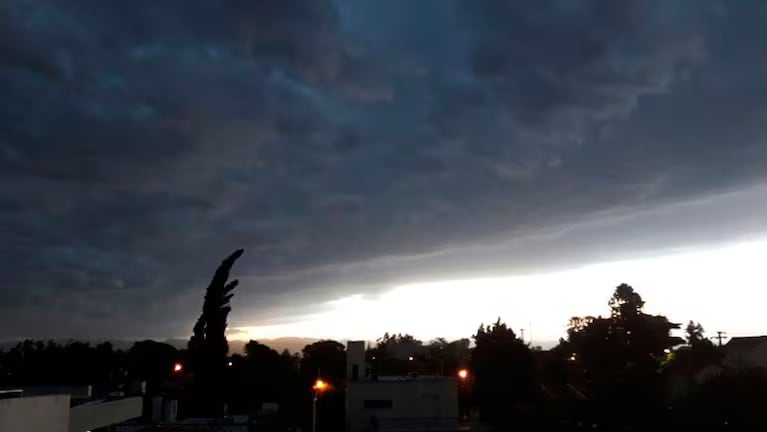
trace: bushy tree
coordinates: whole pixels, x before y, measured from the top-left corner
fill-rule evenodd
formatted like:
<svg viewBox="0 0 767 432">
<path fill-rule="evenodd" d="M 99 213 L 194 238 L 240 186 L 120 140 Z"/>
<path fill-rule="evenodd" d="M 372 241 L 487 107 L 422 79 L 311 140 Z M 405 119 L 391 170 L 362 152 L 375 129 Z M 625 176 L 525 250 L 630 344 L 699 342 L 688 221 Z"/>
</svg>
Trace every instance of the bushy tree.
<svg viewBox="0 0 767 432">
<path fill-rule="evenodd" d="M 424 352 L 423 342 L 408 334 L 391 334 L 387 332 L 380 338 L 376 339 L 376 345 L 367 351 L 367 359 L 371 363 L 374 375 L 405 375 L 415 373 L 426 373 L 426 368 L 423 356 Z"/>
<path fill-rule="evenodd" d="M 665 352 L 684 341 L 671 335 L 672 330 L 679 328 L 679 324 L 672 323 L 664 316 L 643 313 L 644 302 L 640 295 L 629 285 L 621 284 L 616 289 L 608 303 L 612 315 L 607 318 L 572 319 L 568 332 L 568 339 L 564 345 L 571 351 L 571 359 L 584 373 L 584 382 L 590 382 L 589 391 L 602 409 L 605 421 L 625 425 L 636 425 L 641 421 L 655 420 L 664 399 L 663 383 L 660 376 L 660 367 L 667 357 Z"/>
<path fill-rule="evenodd" d="M 455 376 L 456 371 L 460 368 L 467 367 L 470 357 L 470 340 L 466 338 L 448 342 L 445 338 L 438 338 L 431 341 L 425 348 L 425 353 L 424 360 L 428 373 L 451 376 Z"/>
<path fill-rule="evenodd" d="M 304 398 L 301 407 L 306 408 L 310 407 L 311 387 L 318 376 L 330 384 L 329 390 L 324 392 L 317 401 L 318 409 L 322 414 L 318 419 L 318 429 L 322 431 L 332 431 L 343 430 L 345 426 L 345 394 L 346 360 L 345 346 L 337 341 L 329 340 L 323 340 L 308 345 L 303 348 L 300 363 L 300 371 L 301 387 Z M 304 411 L 304 418 L 309 418 L 309 412 Z"/>
<path fill-rule="evenodd" d="M 329 381 L 333 384 L 339 384 L 344 381 L 346 374 L 346 353 L 345 346 L 337 341 L 329 340 L 323 340 L 308 345 L 303 348 L 300 363 L 300 368 L 303 374 L 312 379 L 320 376 L 324 379 Z"/>
<path fill-rule="evenodd" d="M 668 375 L 673 375 L 684 380 L 684 384 L 678 384 L 683 386 L 689 390 L 695 386 L 695 376 L 707 366 L 713 366 L 719 364 L 722 357 L 722 353 L 720 349 L 713 344 L 709 339 L 705 337 L 705 332 L 701 324 L 690 321 L 685 329 L 686 337 L 686 345 L 679 347 L 670 354 L 665 369 Z"/>
<path fill-rule="evenodd" d="M 244 347 L 244 356 L 234 355 L 229 358 L 230 365 L 227 369 L 228 383 L 227 399 L 230 413 L 237 413 L 241 414 L 256 412 L 264 402 L 275 402 L 284 407 L 291 405 L 292 394 L 298 391 L 296 377 L 295 357 L 289 354 L 284 355 L 261 343 L 251 339 Z"/>
<path fill-rule="evenodd" d="M 487 326 L 481 324 L 474 336 L 475 346 L 471 354 L 471 369 L 474 375 L 476 384 L 475 389 L 476 401 L 479 407 L 481 420 L 488 422 L 501 421 L 517 405 L 530 402 L 535 394 L 535 376 L 533 360 L 529 347 L 499 318 L 495 323 Z"/>
</svg>

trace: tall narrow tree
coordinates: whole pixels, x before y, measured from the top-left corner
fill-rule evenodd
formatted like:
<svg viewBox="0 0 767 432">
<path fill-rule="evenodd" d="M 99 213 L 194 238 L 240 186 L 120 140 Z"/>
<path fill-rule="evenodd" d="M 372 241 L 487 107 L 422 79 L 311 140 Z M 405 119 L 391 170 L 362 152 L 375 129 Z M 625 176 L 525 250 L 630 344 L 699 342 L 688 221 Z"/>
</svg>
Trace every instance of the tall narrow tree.
<svg viewBox="0 0 767 432">
<path fill-rule="evenodd" d="M 225 334 L 228 315 L 231 309 L 229 302 L 233 296 L 233 290 L 238 284 L 238 280 L 228 281 L 230 272 L 234 262 L 244 253 L 243 249 L 238 249 L 224 260 L 217 269 L 206 291 L 202 312 L 194 327 L 192 336 L 188 344 L 192 366 L 192 371 L 195 377 L 195 401 L 193 410 L 195 415 L 208 416 L 220 416 L 224 414 L 224 398 L 223 391 L 224 375 L 226 368 L 226 356 L 228 352 L 228 345 Z"/>
</svg>

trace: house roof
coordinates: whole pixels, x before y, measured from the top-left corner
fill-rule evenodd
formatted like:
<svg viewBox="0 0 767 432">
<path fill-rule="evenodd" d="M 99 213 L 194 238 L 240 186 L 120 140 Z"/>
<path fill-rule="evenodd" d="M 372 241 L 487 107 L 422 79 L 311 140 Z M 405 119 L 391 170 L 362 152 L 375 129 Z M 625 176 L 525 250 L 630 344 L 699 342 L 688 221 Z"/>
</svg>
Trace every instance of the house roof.
<svg viewBox="0 0 767 432">
<path fill-rule="evenodd" d="M 731 338 L 725 346 L 725 350 L 729 353 L 727 354 L 748 352 L 767 342 L 767 336 L 755 336 L 751 337 L 735 337 Z"/>
</svg>

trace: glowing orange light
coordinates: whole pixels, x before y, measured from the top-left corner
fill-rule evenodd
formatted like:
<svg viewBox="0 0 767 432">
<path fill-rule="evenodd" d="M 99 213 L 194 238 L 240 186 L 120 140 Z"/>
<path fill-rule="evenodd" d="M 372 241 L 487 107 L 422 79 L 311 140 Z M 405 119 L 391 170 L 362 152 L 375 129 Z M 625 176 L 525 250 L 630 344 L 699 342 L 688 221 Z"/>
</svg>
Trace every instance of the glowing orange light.
<svg viewBox="0 0 767 432">
<path fill-rule="evenodd" d="M 179 373 L 183 371 L 183 366 L 180 362 L 176 362 L 173 366 L 173 372 L 175 373 Z"/>
<path fill-rule="evenodd" d="M 457 373 L 458 377 L 462 380 L 466 380 L 468 377 L 469 373 L 467 369 L 459 369 Z"/>
<path fill-rule="evenodd" d="M 329 386 L 329 384 L 323 380 L 318 378 L 315 382 L 312 388 L 317 392 L 321 392 L 327 390 Z"/>
</svg>

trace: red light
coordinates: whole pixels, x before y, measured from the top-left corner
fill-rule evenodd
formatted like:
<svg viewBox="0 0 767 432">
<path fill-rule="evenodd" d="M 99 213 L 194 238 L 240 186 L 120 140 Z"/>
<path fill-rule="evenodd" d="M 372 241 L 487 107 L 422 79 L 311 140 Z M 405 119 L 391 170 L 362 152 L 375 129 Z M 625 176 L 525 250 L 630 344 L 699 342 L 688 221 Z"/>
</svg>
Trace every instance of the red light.
<svg viewBox="0 0 767 432">
<path fill-rule="evenodd" d="M 466 380 L 467 379 L 469 374 L 467 369 L 459 369 L 457 373 L 458 377 L 462 380 Z"/>
<path fill-rule="evenodd" d="M 173 372 L 175 373 L 179 373 L 183 371 L 183 366 L 180 362 L 176 362 L 173 366 Z"/>
</svg>

